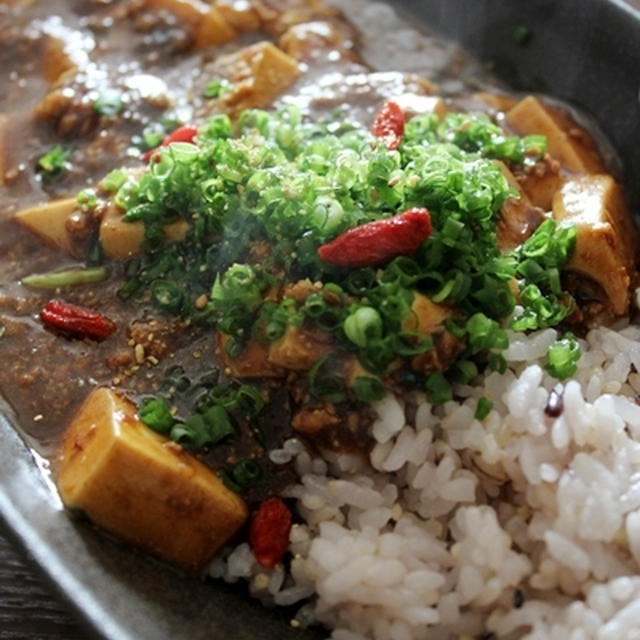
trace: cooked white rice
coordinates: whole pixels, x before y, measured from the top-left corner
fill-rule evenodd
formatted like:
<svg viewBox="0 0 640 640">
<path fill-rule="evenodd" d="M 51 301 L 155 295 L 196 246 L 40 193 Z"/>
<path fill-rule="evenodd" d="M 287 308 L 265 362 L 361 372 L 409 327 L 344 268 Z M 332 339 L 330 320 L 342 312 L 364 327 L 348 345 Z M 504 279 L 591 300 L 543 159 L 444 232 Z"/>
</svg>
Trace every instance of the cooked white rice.
<svg viewBox="0 0 640 640">
<path fill-rule="evenodd" d="M 550 390 L 558 383 L 542 369 L 547 346 L 557 338 L 555 330 L 510 335 L 511 345 L 505 354 L 509 367 L 504 375 L 490 373 L 455 391 L 462 400 L 434 409 L 419 394 L 411 397 L 418 406 L 413 422 L 406 419 L 402 398 L 388 397 L 376 407 L 379 416 L 371 429 L 376 441 L 367 464 L 355 459 L 313 460 L 296 439 L 274 455 L 295 460 L 300 480 L 285 493 L 296 500 L 303 523 L 293 527 L 289 546 L 294 559 L 288 576 L 281 565 L 270 572 L 256 564 L 247 543 L 215 562 L 211 573 L 227 580 L 248 579 L 253 595 L 285 606 L 309 598 L 294 624 L 325 623 L 335 640 L 471 638 L 493 633 L 498 638 L 615 640 L 640 638 L 640 494 L 640 407 L 634 401 L 640 385 L 640 327 L 627 326 L 617 331 L 605 328 L 593 329 L 581 343 L 583 353 L 576 376 L 564 385 L 562 414 L 554 419 L 544 413 Z M 477 401 L 483 395 L 494 401 L 492 412 L 482 423 L 474 418 Z"/>
</svg>

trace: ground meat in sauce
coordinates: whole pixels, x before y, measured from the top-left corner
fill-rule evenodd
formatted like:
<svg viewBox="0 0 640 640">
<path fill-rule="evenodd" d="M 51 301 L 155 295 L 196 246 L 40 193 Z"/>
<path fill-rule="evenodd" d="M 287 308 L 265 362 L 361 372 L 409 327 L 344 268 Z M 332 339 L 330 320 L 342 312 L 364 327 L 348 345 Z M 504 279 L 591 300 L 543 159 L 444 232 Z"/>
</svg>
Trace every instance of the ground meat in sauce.
<svg viewBox="0 0 640 640">
<path fill-rule="evenodd" d="M 46 456 L 57 447 L 59 435 L 92 387 L 111 385 L 135 400 L 158 390 L 166 368 L 179 361 L 193 379 L 217 365 L 212 339 L 201 330 L 180 325 L 145 308 L 121 302 L 116 294 L 120 284 L 121 265 L 110 265 L 111 277 L 106 283 L 61 291 L 68 302 L 99 310 L 117 323 L 117 332 L 103 342 L 67 337 L 43 329 L 36 316 L 49 295 L 19 286 L 20 277 L 60 266 L 61 254 L 27 233 L 12 220 L 13 212 L 47 198 L 62 197 L 94 184 L 115 166 L 140 165 L 139 154 L 131 142 L 146 124 L 181 110 L 184 118 L 190 119 L 188 104 L 194 104 L 196 120 L 216 109 L 216 101 L 201 100 L 202 88 L 215 72 L 216 58 L 230 47 L 210 48 L 201 54 L 191 51 L 192 29 L 165 10 L 147 10 L 140 1 L 87 5 L 52 2 L 45 6 L 13 11 L 2 6 L 0 20 L 4 97 L 2 101 L 0 178 L 7 188 L 0 197 L 0 254 L 0 321 L 3 331 L 1 358 L 10 365 L 0 370 L 0 390 L 8 397 L 22 427 Z M 432 85 L 421 79 L 392 74 L 368 76 L 353 51 L 353 29 L 332 11 L 322 16 L 332 22 L 291 31 L 283 40 L 284 46 L 318 65 L 317 75 L 328 74 L 320 94 L 315 88 L 315 75 L 308 76 L 289 92 L 289 98 L 315 117 L 352 103 L 348 117 L 365 120 L 381 100 L 402 91 L 429 91 Z M 314 406 L 292 408 L 288 393 L 278 386 L 265 390 L 270 400 L 261 419 L 261 445 L 246 424 L 241 424 L 239 442 L 212 450 L 203 457 L 214 469 L 251 456 L 263 466 L 263 481 L 245 496 L 255 500 L 291 480 L 288 468 L 270 463 L 266 454 L 291 435 L 291 412 L 314 411 Z M 321 434 L 307 436 L 316 446 L 365 452 L 367 444 L 368 413 L 337 407 L 333 425 Z M 41 180 L 37 172 L 37 160 L 57 143 L 71 148 L 70 169 L 54 181 Z M 119 114 L 103 117 L 92 107 L 97 95 L 106 90 L 118 90 L 123 103 Z M 270 22 L 268 39 L 281 36 L 288 26 Z M 232 47 L 252 42 L 265 34 L 240 34 Z M 329 61 L 325 53 L 337 47 L 343 51 Z M 309 9 L 309 21 L 317 16 Z"/>
<path fill-rule="evenodd" d="M 141 166 L 140 151 L 132 143 L 146 125 L 170 116 L 196 122 L 225 108 L 224 98 L 207 100 L 201 96 L 207 84 L 218 73 L 217 58 L 239 46 L 267 37 L 314 66 L 279 98 L 283 104 L 294 104 L 312 118 L 333 116 L 368 123 L 384 99 L 406 93 L 429 95 L 436 91 L 434 84 L 416 75 L 393 72 L 370 73 L 355 53 L 353 28 L 315 3 L 296 20 L 316 26 L 288 29 L 290 16 L 275 13 L 266 20 L 266 34 L 242 33 L 231 44 L 193 52 L 193 28 L 165 10 L 146 9 L 140 1 L 86 4 L 57 1 L 23 10 L 0 8 L 0 79 L 7 90 L 0 109 L 0 180 L 6 187 L 0 198 L 0 322 L 5 336 L 0 341 L 0 353 L 9 366 L 0 368 L 0 391 L 9 399 L 21 425 L 47 456 L 57 444 L 60 433 L 91 387 L 111 385 L 135 400 L 159 390 L 167 367 L 180 361 L 187 376 L 194 379 L 219 366 L 214 340 L 206 331 L 160 317 L 147 305 L 132 305 L 117 298 L 124 265 L 111 265 L 111 278 L 103 284 L 63 291 L 67 301 L 97 309 L 117 322 L 118 330 L 107 342 L 71 339 L 44 330 L 35 317 L 49 294 L 30 291 L 19 284 L 20 277 L 60 266 L 60 252 L 45 247 L 12 220 L 13 212 L 50 197 L 61 197 L 97 183 L 113 166 Z M 243 457 L 259 461 L 263 480 L 246 495 L 252 502 L 288 483 L 291 471 L 270 463 L 268 454 L 295 431 L 317 448 L 366 454 L 370 442 L 368 432 L 374 413 L 362 405 L 325 405 L 309 397 L 304 383 L 294 375 L 286 392 L 278 383 L 262 385 L 268 406 L 262 416 L 260 437 L 238 416 L 240 440 L 209 451 L 203 458 L 214 468 L 231 465 Z M 38 158 L 57 143 L 71 147 L 71 169 L 58 179 L 46 182 L 37 175 Z M 101 116 L 93 107 L 97 95 L 115 89 L 123 102 L 116 115 Z M 451 77 L 466 63 L 455 55 L 446 64 Z M 585 296 L 597 301 L 597 288 L 582 287 Z M 492 106 L 474 101 L 474 109 L 492 112 Z M 548 415 L 555 415 L 558 403 L 550 398 Z"/>
</svg>

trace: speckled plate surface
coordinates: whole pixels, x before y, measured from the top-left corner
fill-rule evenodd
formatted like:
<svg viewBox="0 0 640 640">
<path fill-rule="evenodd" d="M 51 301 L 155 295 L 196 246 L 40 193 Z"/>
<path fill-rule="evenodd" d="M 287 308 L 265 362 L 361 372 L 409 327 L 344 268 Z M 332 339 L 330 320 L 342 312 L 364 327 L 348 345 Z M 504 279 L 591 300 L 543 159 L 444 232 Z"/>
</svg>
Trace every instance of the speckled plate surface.
<svg viewBox="0 0 640 640">
<path fill-rule="evenodd" d="M 204 584 L 133 552 L 99 534 L 89 525 L 73 521 L 62 509 L 54 491 L 0 403 L 0 517 L 7 532 L 19 547 L 26 551 L 65 600 L 78 612 L 90 635 L 111 640 L 194 640 L 201 639 L 270 640 L 291 637 L 301 640 L 323 637 L 321 632 L 294 630 L 289 626 L 289 613 L 265 608 L 245 596 L 242 591 L 223 584 Z M 634 212 L 640 203 L 640 113 L 640 12 L 619 0 L 446 0 L 408 0 L 394 3 L 443 34 L 459 40 L 468 51 L 492 65 L 499 76 L 516 89 L 540 91 L 574 103 L 594 116 L 623 159 Z M 513 37 L 514 29 L 523 26 L 533 35 L 525 45 L 517 44 Z"/>
</svg>

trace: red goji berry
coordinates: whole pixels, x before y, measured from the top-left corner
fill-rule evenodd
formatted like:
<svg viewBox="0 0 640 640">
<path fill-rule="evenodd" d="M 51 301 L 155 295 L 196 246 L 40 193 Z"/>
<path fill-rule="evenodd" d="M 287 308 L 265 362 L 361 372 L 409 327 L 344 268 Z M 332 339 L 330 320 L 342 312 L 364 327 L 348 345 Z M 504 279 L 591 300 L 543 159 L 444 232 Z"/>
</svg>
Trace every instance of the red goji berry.
<svg viewBox="0 0 640 640">
<path fill-rule="evenodd" d="M 197 127 L 190 125 L 184 125 L 174 130 L 173 132 L 166 136 L 162 143 L 162 146 L 166 146 L 174 142 L 182 142 L 193 143 L 194 139 L 198 132 Z"/>
<path fill-rule="evenodd" d="M 373 135 L 381 139 L 389 150 L 396 150 L 402 140 L 404 133 L 405 115 L 401 108 L 396 102 L 389 100 L 382 107 L 376 116 L 372 128 Z"/>
<path fill-rule="evenodd" d="M 101 313 L 93 310 L 68 303 L 60 299 L 52 299 L 44 306 L 40 313 L 41 320 L 47 326 L 84 337 L 99 339 L 106 337 L 116 330 L 116 324 Z"/>
<path fill-rule="evenodd" d="M 334 240 L 319 247 L 318 252 L 321 259 L 334 265 L 344 267 L 358 267 L 373 266 L 388 261 L 397 256 L 413 254 L 431 233 L 432 227 L 429 213 L 425 208 L 414 207 L 401 214 L 386 219 L 369 222 L 350 229 L 338 236 Z"/>
<path fill-rule="evenodd" d="M 272 569 L 281 561 L 287 550 L 289 542 L 289 537 L 292 521 L 292 516 L 290 511 L 283 501 L 277 497 L 271 497 L 264 500 L 260 505 L 250 525 L 250 544 L 257 562 L 266 568 Z"/>
<path fill-rule="evenodd" d="M 149 150 L 143 154 L 143 159 L 145 162 L 149 162 L 159 149 L 175 142 L 179 142 L 194 143 L 194 139 L 198 132 L 197 127 L 190 125 L 184 125 L 176 129 L 171 133 L 167 135 L 159 146 Z"/>
</svg>

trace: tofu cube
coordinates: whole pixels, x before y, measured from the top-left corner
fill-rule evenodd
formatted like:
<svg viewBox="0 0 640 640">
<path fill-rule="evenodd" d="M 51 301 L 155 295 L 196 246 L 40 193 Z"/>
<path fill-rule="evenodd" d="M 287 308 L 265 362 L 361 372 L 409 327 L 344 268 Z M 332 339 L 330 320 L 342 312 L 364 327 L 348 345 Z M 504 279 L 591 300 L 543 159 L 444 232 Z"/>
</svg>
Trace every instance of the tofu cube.
<svg viewBox="0 0 640 640">
<path fill-rule="evenodd" d="M 232 26 L 228 23 L 220 11 L 214 6 L 210 6 L 203 15 L 202 19 L 197 28 L 194 46 L 197 49 L 217 45 L 221 45 L 231 41 L 235 38 L 236 33 Z"/>
<path fill-rule="evenodd" d="M 50 244 L 59 248 L 70 254 L 74 253 L 74 244 L 72 236 L 68 230 L 67 223 L 70 217 L 77 207 L 76 197 L 56 200 L 24 209 L 15 214 L 15 220 Z"/>
<path fill-rule="evenodd" d="M 412 314 L 404 322 L 404 329 L 418 332 L 430 336 L 433 341 L 433 348 L 421 354 L 414 356 L 411 361 L 411 367 L 415 370 L 428 374 L 434 371 L 444 371 L 449 367 L 464 347 L 464 343 L 449 332 L 444 325 L 445 320 L 453 315 L 453 310 L 445 305 L 436 303 L 422 294 L 414 292 L 414 299 L 412 303 Z"/>
<path fill-rule="evenodd" d="M 573 256 L 565 268 L 584 274 L 600 284 L 609 299 L 614 316 L 627 313 L 629 301 L 629 288 L 636 271 L 636 258 L 638 247 L 638 238 L 618 184 L 610 175 L 579 176 L 567 181 L 556 194 L 553 201 L 553 217 L 562 224 L 575 224 L 577 229 L 576 249 Z"/>
<path fill-rule="evenodd" d="M 544 159 L 538 161 L 535 165 L 524 167 L 518 170 L 514 174 L 521 189 L 528 198 L 533 206 L 539 207 L 546 212 L 551 211 L 553 198 L 556 192 L 562 185 L 566 178 L 560 170 L 559 163 L 554 160 L 547 154 Z"/>
<path fill-rule="evenodd" d="M 548 152 L 565 168 L 576 172 L 593 173 L 604 172 L 604 166 L 599 154 L 591 138 L 569 118 L 556 109 L 542 103 L 538 98 L 530 95 L 519 102 L 506 113 L 506 121 L 519 135 L 540 134 L 547 136 Z"/>
<path fill-rule="evenodd" d="M 326 333 L 319 330 L 300 328 L 288 325 L 283 336 L 270 345 L 268 359 L 272 364 L 286 369 L 298 371 L 307 371 L 324 355 L 331 349 L 330 337 Z"/>
<path fill-rule="evenodd" d="M 248 508 L 240 497 L 225 487 L 213 471 L 164 437 L 152 431 L 138 419 L 134 405 L 109 389 L 99 388 L 91 393 L 76 415 L 64 436 L 59 461 L 58 487 L 63 501 L 69 508 L 81 510 L 99 526 L 134 545 L 172 563 L 188 568 L 197 569 L 207 562 L 243 525 L 248 515 Z"/>
<path fill-rule="evenodd" d="M 261 25 L 261 20 L 257 11 L 249 0 L 216 0 L 213 5 L 223 17 L 231 26 L 239 31 L 256 31 L 260 29 Z"/>
<path fill-rule="evenodd" d="M 512 108 L 516 103 L 518 101 L 511 96 L 501 94 L 485 92 L 479 92 L 473 95 L 473 98 L 480 101 L 491 108 L 494 112 L 505 112 Z"/>
<path fill-rule="evenodd" d="M 233 86 L 232 90 L 224 94 L 223 101 L 228 107 L 239 111 L 250 108 L 264 108 L 271 105 L 275 98 L 283 91 L 292 84 L 299 74 L 298 62 L 270 42 L 258 42 L 239 51 L 219 58 L 216 65 L 221 75 L 229 80 Z"/>
<path fill-rule="evenodd" d="M 42 57 L 42 72 L 46 81 L 53 84 L 65 73 L 76 68 L 76 66 L 66 49 L 66 43 L 61 39 L 47 34 L 44 38 Z"/>
<path fill-rule="evenodd" d="M 412 313 L 404 322 L 404 329 L 424 334 L 431 334 L 442 329 L 444 321 L 452 315 L 452 310 L 445 306 L 434 302 L 426 296 L 414 291 L 414 296 L 411 308 Z"/>
<path fill-rule="evenodd" d="M 145 5 L 152 8 L 164 9 L 192 28 L 194 33 L 194 49 L 215 45 L 221 45 L 235 39 L 235 31 L 216 7 L 200 0 L 145 0 Z"/>
<path fill-rule="evenodd" d="M 497 223 L 497 236 L 498 246 L 501 251 L 506 251 L 521 245 L 535 230 L 545 218 L 541 209 L 533 205 L 515 177 L 503 162 L 497 162 L 510 187 L 519 193 L 519 197 L 510 197 L 502 205 L 499 219 Z"/>
<path fill-rule="evenodd" d="M 282 368 L 270 362 L 268 358 L 269 354 L 269 347 L 260 343 L 255 340 L 249 340 L 243 351 L 235 358 L 230 357 L 226 352 L 225 347 L 231 336 L 218 332 L 217 337 L 218 346 L 225 368 L 230 376 L 241 378 L 264 377 L 282 377 L 286 374 Z"/>
<path fill-rule="evenodd" d="M 114 260 L 125 260 L 139 253 L 141 247 L 144 240 L 144 223 L 140 221 L 132 222 L 126 222 L 122 220 L 123 212 L 116 207 L 109 207 L 101 222 L 99 232 L 99 240 L 105 255 Z M 167 243 L 180 241 L 184 238 L 189 228 L 187 220 L 179 220 L 164 227 L 165 239 Z"/>
</svg>

